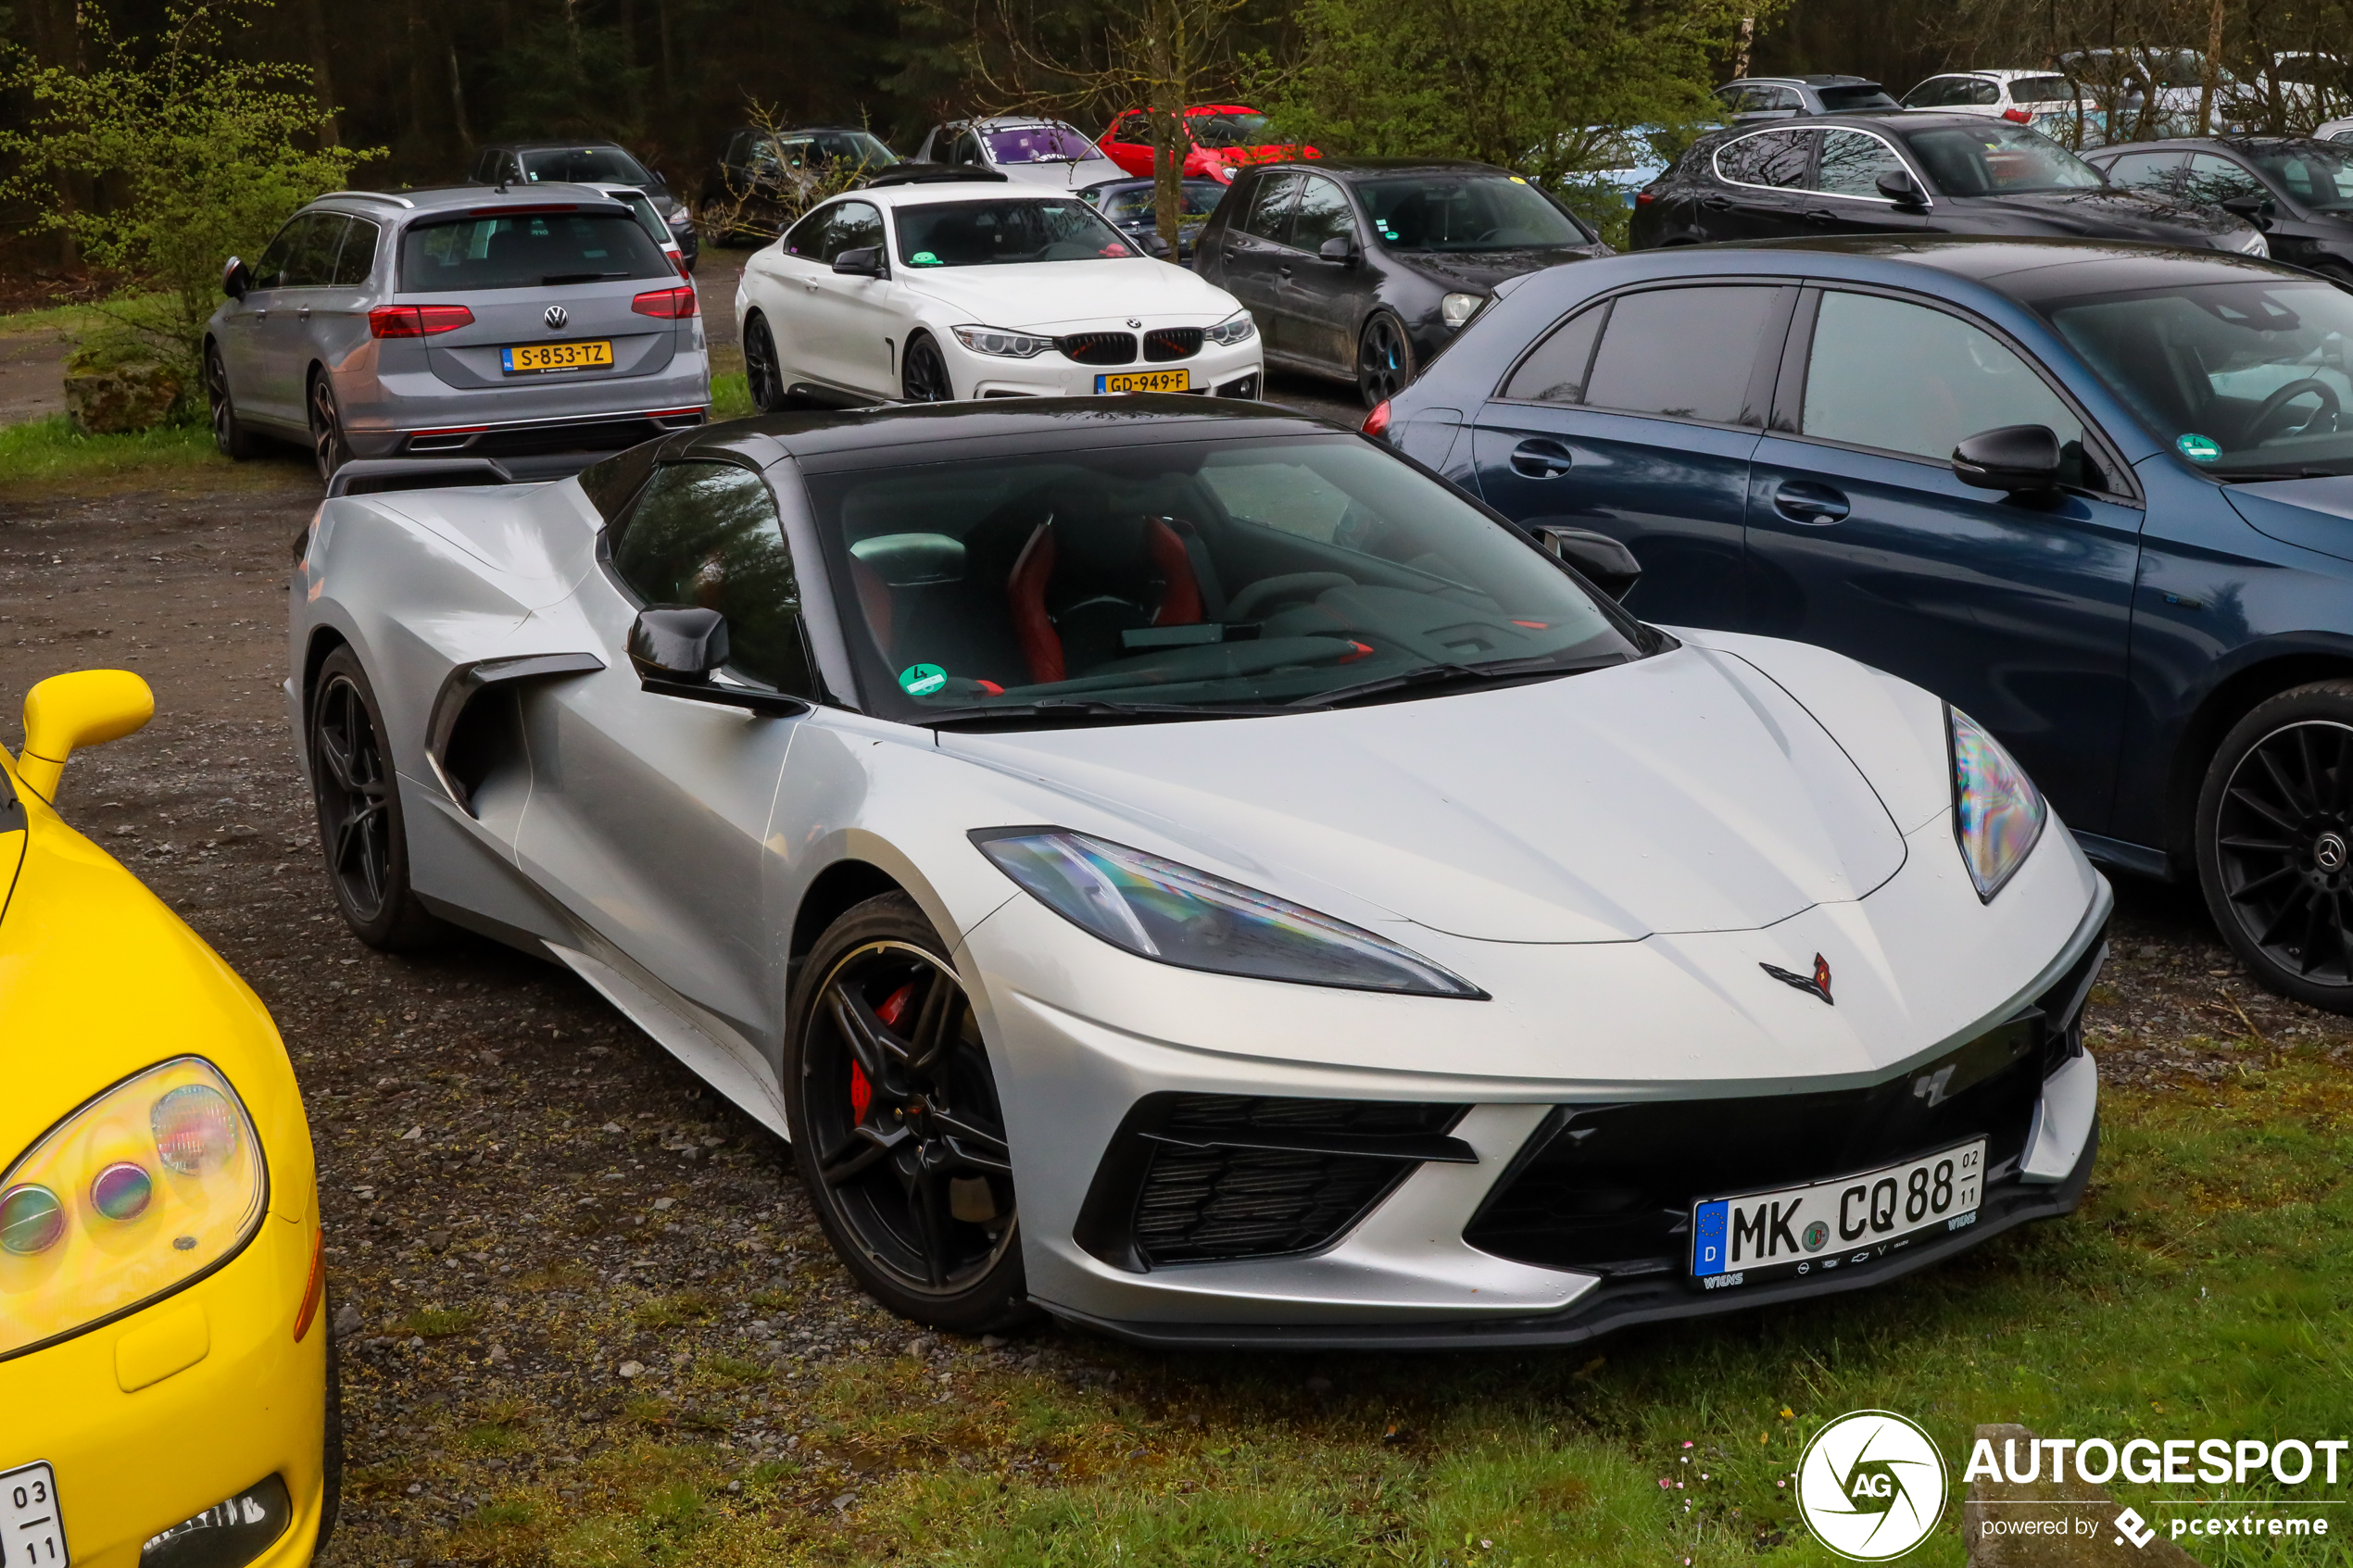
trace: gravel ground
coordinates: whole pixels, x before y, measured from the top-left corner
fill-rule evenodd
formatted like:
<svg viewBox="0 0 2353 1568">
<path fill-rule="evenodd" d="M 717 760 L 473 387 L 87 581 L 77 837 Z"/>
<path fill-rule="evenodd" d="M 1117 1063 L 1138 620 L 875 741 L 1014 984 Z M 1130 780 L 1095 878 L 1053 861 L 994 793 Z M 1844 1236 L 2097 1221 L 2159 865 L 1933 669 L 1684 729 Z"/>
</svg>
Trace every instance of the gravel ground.
<svg viewBox="0 0 2353 1568">
<path fill-rule="evenodd" d="M 139 671 L 157 689 L 159 714 L 145 733 L 74 760 L 61 794 L 67 817 L 138 872 L 254 984 L 280 1022 L 304 1085 L 317 1134 L 335 1333 L 343 1348 L 350 1465 L 338 1562 L 402 1564 L 436 1556 L 436 1537 L 520 1484 L 582 1504 L 598 1462 L 661 1433 L 690 1432 L 779 1498 L 774 1519 L 846 1517 L 862 1488 L 905 1460 L 845 1440 L 813 1402 L 844 1364 L 871 1363 L 906 1407 L 954 1409 L 1011 1379 L 1109 1379 L 1105 1360 L 1141 1368 L 1179 1395 L 1192 1372 L 1182 1358 L 1145 1358 L 1051 1325 L 1009 1345 L 929 1336 L 866 1304 L 824 1248 L 783 1147 L 691 1076 L 564 971 L 485 944 L 464 942 L 422 958 L 375 954 L 345 932 L 326 891 L 280 700 L 287 547 L 316 503 L 297 462 L 283 463 L 284 483 L 228 493 L 146 489 L 0 507 L 0 702 L 57 670 L 113 664 Z M 2290 1047 L 2347 1058 L 2353 1027 L 2256 990 L 2238 976 L 2193 896 L 2123 884 L 2113 961 L 2095 997 L 2091 1039 L 2110 1081 L 2193 1091 Z M 1003 1435 L 977 1461 L 1008 1473 L 1048 1475 L 1056 1461 Z"/>
</svg>

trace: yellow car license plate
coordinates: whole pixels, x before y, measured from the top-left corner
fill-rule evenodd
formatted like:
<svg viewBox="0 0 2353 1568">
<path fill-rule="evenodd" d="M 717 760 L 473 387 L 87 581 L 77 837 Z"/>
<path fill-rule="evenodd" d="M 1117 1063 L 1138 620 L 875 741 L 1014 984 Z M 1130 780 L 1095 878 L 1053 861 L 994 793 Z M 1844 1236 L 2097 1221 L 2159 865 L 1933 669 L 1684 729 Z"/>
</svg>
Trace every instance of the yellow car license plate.
<svg viewBox="0 0 2353 1568">
<path fill-rule="evenodd" d="M 1113 373 L 1097 375 L 1096 393 L 1182 393 L 1189 390 L 1189 372 L 1183 370 Z"/>
<path fill-rule="evenodd" d="M 613 363 L 612 346 L 609 340 L 581 342 L 510 346 L 500 349 L 505 373 L 513 374 L 611 367 Z"/>
<path fill-rule="evenodd" d="M 62 1568 L 71 1560 L 66 1547 L 52 1468 L 47 1462 L 35 1461 L 0 1474 L 0 1560 L 11 1567 L 21 1562 L 34 1568 Z"/>
</svg>

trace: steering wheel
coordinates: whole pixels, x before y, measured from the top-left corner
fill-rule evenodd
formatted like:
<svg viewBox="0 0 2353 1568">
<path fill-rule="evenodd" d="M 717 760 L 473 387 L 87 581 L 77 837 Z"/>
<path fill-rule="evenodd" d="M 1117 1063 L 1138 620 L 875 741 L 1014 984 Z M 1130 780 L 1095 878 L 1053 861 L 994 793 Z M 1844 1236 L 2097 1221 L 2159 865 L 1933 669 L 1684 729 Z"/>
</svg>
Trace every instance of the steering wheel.
<svg viewBox="0 0 2353 1568">
<path fill-rule="evenodd" d="M 2325 415 L 2333 431 L 2338 427 L 2341 407 L 2339 396 L 2329 384 L 2316 378 L 2308 378 L 2284 384 L 2268 397 L 2249 421 L 2244 440 L 2248 446 L 2258 445 L 2270 434 L 2269 426 L 2288 404 L 2308 394 L 2318 395 L 2322 405 L 2296 430 L 2297 434 L 2309 432 Z"/>
</svg>

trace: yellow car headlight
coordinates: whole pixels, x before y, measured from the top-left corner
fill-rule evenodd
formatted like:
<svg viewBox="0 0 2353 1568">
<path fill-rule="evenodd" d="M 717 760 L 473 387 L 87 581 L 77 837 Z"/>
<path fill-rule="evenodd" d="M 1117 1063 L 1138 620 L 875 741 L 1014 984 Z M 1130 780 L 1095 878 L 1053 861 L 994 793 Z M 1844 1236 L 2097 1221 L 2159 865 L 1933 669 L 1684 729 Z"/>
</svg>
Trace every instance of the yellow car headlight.
<svg viewBox="0 0 2353 1568">
<path fill-rule="evenodd" d="M 185 1056 L 148 1069 L 90 1101 L 53 1129 L 0 1175 L 0 1359 L 41 1346 L 139 1307 L 192 1282 L 237 1253 L 259 1223 L 267 1203 L 264 1161 L 250 1119 L 225 1077 L 202 1059 Z"/>
</svg>

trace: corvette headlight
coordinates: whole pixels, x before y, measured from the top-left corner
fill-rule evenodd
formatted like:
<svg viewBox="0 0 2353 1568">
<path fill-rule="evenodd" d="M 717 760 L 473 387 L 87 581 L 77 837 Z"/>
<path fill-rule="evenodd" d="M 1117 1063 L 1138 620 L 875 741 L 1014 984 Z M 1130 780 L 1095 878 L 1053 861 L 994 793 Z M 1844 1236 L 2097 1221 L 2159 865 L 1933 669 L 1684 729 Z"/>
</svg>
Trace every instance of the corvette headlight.
<svg viewBox="0 0 2353 1568">
<path fill-rule="evenodd" d="M 1946 714 L 1955 803 L 1955 826 L 1960 850 L 1981 900 L 1989 903 L 2033 850 L 2047 819 L 2046 804 L 2022 769 L 1986 732 L 1961 711 L 1947 705 Z"/>
<path fill-rule="evenodd" d="M 1448 293 L 1441 300 L 1441 319 L 1449 329 L 1460 329 L 1485 305 L 1488 296 L 1468 293 Z"/>
<path fill-rule="evenodd" d="M 1131 953 L 1178 967 L 1271 980 L 1419 995 L 1486 999 L 1486 992 L 1408 949 L 1344 922 L 1151 854 L 1068 831 L 1027 829 L 973 833 L 975 845 L 1021 886 L 1075 924 Z"/>
<path fill-rule="evenodd" d="M 1244 311 L 1203 331 L 1204 343 L 1216 345 L 1229 345 L 1246 341 L 1255 333 L 1253 319 Z"/>
<path fill-rule="evenodd" d="M 951 328 L 959 342 L 977 353 L 997 357 L 1022 358 L 1034 358 L 1054 347 L 1054 339 L 983 326 L 969 325 Z"/>
<path fill-rule="evenodd" d="M 252 1235 L 263 1214 L 266 1185 L 262 1156 L 249 1118 L 225 1078 L 201 1059 L 185 1056 L 148 1069 L 88 1103 L 46 1134 L 0 1176 L 0 1359 L 65 1336 L 159 1298 L 193 1281 L 235 1253 Z"/>
</svg>

